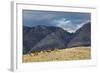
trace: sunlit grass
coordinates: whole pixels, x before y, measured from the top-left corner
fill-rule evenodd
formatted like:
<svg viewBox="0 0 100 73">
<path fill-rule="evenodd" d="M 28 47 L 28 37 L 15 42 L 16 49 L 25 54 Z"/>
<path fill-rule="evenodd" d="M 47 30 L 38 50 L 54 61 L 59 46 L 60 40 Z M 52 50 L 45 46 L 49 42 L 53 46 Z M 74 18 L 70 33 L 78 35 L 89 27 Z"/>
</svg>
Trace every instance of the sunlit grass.
<svg viewBox="0 0 100 73">
<path fill-rule="evenodd" d="M 37 62 L 50 61 L 61 61 L 74 60 L 81 60 L 90 59 L 91 57 L 91 51 L 90 47 L 75 47 L 71 48 L 68 48 L 61 50 L 56 49 L 52 51 L 48 50 L 50 51 L 43 51 L 39 52 L 31 53 L 31 55 L 27 54 L 28 55 L 23 55 L 22 60 L 24 63 L 29 62 Z"/>
</svg>

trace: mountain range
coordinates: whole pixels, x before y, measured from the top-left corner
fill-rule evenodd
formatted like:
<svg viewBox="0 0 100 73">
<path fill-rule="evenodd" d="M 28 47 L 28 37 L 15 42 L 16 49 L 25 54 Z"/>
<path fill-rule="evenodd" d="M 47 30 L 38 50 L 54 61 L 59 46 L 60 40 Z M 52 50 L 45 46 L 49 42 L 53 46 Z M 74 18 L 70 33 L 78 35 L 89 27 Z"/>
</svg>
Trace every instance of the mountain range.
<svg viewBox="0 0 100 73">
<path fill-rule="evenodd" d="M 91 44 L 91 36 L 90 38 L 91 34 L 91 23 L 89 22 L 85 24 L 74 33 L 71 33 L 67 31 L 62 28 L 59 27 L 51 26 L 40 25 L 32 27 L 23 26 L 23 54 L 32 53 L 30 52 L 35 51 L 50 50 L 54 50 L 55 48 L 60 49 L 64 49 L 70 47 L 85 46 L 90 46 Z"/>
</svg>

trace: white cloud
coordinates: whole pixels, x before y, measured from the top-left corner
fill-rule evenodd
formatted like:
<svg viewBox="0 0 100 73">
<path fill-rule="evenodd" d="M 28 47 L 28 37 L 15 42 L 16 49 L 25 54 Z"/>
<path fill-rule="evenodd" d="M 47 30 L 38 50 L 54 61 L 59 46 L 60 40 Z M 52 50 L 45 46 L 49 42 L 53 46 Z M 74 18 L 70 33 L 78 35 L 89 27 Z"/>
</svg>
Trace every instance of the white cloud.
<svg viewBox="0 0 100 73">
<path fill-rule="evenodd" d="M 61 18 L 63 19 L 55 20 L 53 21 L 56 23 L 58 27 L 62 27 L 63 29 L 68 31 L 69 32 L 75 32 L 76 26 L 75 24 L 74 26 L 71 20 L 67 20 L 66 18 Z"/>
<path fill-rule="evenodd" d="M 54 20 L 54 23 L 59 27 L 63 28 L 64 30 L 68 30 L 67 31 L 72 33 L 73 32 L 74 32 L 80 28 L 85 24 L 90 21 L 88 19 L 87 21 L 80 23 L 76 23 L 78 24 L 71 22 L 73 21 L 66 18 L 61 18 L 63 19 Z M 76 19 L 76 21 L 77 21 L 77 20 Z"/>
<path fill-rule="evenodd" d="M 88 21 L 82 22 L 82 23 L 77 25 L 76 30 L 80 28 L 85 24 L 89 22 L 90 22 L 90 20 L 86 20 Z"/>
</svg>

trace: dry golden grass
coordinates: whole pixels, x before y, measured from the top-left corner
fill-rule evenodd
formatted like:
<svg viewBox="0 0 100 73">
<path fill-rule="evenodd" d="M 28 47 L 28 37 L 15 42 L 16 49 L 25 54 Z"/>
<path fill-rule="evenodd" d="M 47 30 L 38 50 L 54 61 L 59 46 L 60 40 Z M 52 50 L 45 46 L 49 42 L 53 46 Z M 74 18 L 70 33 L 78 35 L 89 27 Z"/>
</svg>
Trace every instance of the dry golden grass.
<svg viewBox="0 0 100 73">
<path fill-rule="evenodd" d="M 90 59 L 91 57 L 91 51 L 90 47 L 76 47 L 72 48 L 69 48 L 61 50 L 59 50 L 57 49 L 53 51 L 45 52 L 42 51 L 38 53 L 31 53 L 31 57 L 29 54 L 25 55 L 23 55 L 22 59 L 23 63 L 30 62 L 37 62 L 50 61 L 61 61 L 74 60 L 81 60 Z"/>
</svg>

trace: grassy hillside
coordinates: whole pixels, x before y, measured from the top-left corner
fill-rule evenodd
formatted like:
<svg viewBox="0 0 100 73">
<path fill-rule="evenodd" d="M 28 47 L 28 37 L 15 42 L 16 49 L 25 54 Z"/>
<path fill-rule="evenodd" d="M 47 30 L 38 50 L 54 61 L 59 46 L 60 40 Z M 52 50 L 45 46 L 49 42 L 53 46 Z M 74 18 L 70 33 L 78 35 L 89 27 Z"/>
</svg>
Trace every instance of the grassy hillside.
<svg viewBox="0 0 100 73">
<path fill-rule="evenodd" d="M 72 47 L 74 48 L 69 48 L 61 50 L 56 49 L 52 51 L 48 51 L 34 52 L 30 54 L 32 55 L 26 54 L 28 55 L 23 55 L 23 57 L 22 58 L 24 59 L 22 59 L 23 63 L 30 62 L 38 62 L 51 61 L 61 61 L 74 60 L 79 60 L 90 59 L 91 57 L 91 51 L 90 47 Z"/>
</svg>

